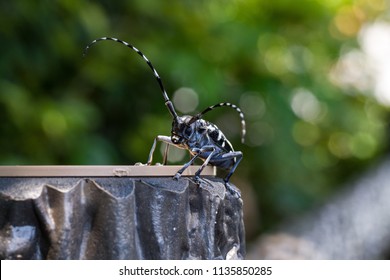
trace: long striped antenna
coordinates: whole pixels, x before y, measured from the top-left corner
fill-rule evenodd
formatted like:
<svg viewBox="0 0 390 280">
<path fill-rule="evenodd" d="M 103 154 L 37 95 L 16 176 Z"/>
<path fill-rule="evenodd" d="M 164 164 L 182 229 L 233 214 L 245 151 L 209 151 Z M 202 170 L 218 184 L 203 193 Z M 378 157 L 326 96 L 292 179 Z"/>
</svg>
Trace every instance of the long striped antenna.
<svg viewBox="0 0 390 280">
<path fill-rule="evenodd" d="M 100 41 L 104 41 L 108 40 L 120 43 L 126 46 L 134 51 L 142 57 L 146 62 L 153 72 L 154 75 L 157 80 L 157 81 L 162 92 L 163 97 L 165 101 L 165 105 L 166 105 L 170 113 L 174 119 L 175 121 L 178 117 L 178 116 L 174 108 L 173 104 L 170 100 L 164 87 L 161 79 L 158 73 L 150 61 L 142 52 L 132 45 L 126 42 L 116 38 L 108 37 L 104 37 L 93 40 L 89 45 L 87 45 L 84 50 L 83 55 L 84 56 L 86 56 L 88 52 L 92 45 L 93 45 Z"/>
<path fill-rule="evenodd" d="M 203 115 L 217 107 L 226 107 L 224 106 L 230 107 L 236 110 L 239 114 L 241 121 L 241 142 L 244 143 L 245 139 L 246 131 L 246 127 L 245 118 L 243 113 L 241 109 L 237 106 L 231 103 L 219 103 L 208 107 L 201 112 L 194 116 L 189 123 L 190 124 L 199 119 L 202 118 Z"/>
</svg>

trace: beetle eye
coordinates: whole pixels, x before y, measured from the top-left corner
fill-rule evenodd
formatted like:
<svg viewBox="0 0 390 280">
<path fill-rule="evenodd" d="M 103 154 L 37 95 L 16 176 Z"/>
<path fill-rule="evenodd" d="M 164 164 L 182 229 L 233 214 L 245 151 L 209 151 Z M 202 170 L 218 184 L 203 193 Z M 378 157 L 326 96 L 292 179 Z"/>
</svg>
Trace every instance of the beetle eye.
<svg viewBox="0 0 390 280">
<path fill-rule="evenodd" d="M 171 140 L 174 144 L 178 144 L 179 142 L 179 137 L 177 135 L 173 135 L 171 138 Z"/>
</svg>

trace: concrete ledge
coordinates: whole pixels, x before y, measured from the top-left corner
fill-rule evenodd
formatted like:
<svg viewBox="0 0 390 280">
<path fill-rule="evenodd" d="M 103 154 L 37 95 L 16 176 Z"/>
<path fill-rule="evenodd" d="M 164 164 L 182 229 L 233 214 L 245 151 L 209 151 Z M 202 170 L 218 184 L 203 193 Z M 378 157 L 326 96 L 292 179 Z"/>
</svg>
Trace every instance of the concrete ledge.
<svg viewBox="0 0 390 280">
<path fill-rule="evenodd" d="M 55 165 L 24 165 L 22 166 L 0 166 L 0 177 L 113 177 L 143 177 L 141 176 L 153 177 L 174 176 L 176 173 L 182 166 L 177 166 L 169 165 L 161 166 L 155 165 L 151 166 L 103 165 L 77 165 L 73 166 L 71 165 L 67 166 Z M 216 168 L 212 166 L 206 166 L 201 175 L 206 176 L 216 176 Z M 183 172 L 182 176 L 194 176 L 195 173 L 201 166 L 191 166 Z"/>
<path fill-rule="evenodd" d="M 127 177 L 107 176 L 64 177 L 64 173 L 50 173 L 53 177 L 26 177 L 25 167 L 2 168 L 2 175 L 8 177 L 0 177 L 0 259 L 243 259 L 245 255 L 245 233 L 243 221 L 242 200 L 236 197 L 226 190 L 222 179 L 211 176 L 202 176 L 198 186 L 191 177 L 182 177 L 178 180 L 173 180 L 170 176 L 176 172 L 175 167 L 141 167 L 141 170 L 166 170 L 165 176 L 160 177 L 152 176 Z M 65 171 L 60 167 L 37 167 L 29 170 L 35 175 L 43 175 L 36 170 L 45 171 L 50 170 Z M 198 169 L 193 165 L 191 172 Z M 52 174 L 61 175 L 62 177 L 56 177 Z"/>
</svg>

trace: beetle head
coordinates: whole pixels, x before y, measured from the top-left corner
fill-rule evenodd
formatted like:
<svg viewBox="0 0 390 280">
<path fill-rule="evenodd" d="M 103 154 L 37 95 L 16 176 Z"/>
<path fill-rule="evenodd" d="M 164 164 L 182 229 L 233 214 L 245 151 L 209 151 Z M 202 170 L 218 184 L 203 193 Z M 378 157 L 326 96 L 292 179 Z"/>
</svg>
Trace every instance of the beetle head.
<svg viewBox="0 0 390 280">
<path fill-rule="evenodd" d="M 171 139 L 174 144 L 179 145 L 187 142 L 193 134 L 195 130 L 195 123 L 191 120 L 194 118 L 191 116 L 183 116 L 181 117 L 177 117 L 177 118 L 173 120 L 171 134 Z"/>
</svg>

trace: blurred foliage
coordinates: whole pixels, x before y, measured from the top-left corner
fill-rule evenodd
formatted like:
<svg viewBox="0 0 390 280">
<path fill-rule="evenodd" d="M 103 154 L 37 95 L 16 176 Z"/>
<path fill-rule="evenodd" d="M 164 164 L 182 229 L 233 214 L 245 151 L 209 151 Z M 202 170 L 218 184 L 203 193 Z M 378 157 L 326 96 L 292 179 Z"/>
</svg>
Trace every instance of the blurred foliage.
<svg viewBox="0 0 390 280">
<path fill-rule="evenodd" d="M 262 230 L 270 228 L 276 223 L 302 212 L 322 201 L 343 183 L 369 166 L 386 152 L 388 109 L 376 101 L 370 92 L 342 88 L 331 81 L 330 72 L 344 52 L 359 47 L 357 38 L 362 26 L 386 14 L 388 3 L 383 0 L 268 1 L 264 0 L 164 1 L 138 0 L 128 1 L 20 0 L 0 2 L 0 119 L 0 164 L 131 164 L 145 162 L 155 135 L 169 135 L 171 122 L 157 83 L 145 62 L 134 53 L 114 42 L 102 42 L 94 46 L 86 57 L 82 57 L 83 48 L 94 39 L 103 36 L 117 37 L 133 44 L 145 53 L 157 69 L 172 99 L 186 110 L 199 111 L 218 102 L 232 102 L 242 107 L 247 119 L 247 137 L 245 146 L 240 143 L 239 119 L 234 109 L 217 109 L 205 116 L 223 130 L 236 149 L 244 152 L 244 159 L 231 180 L 240 186 L 248 186 L 257 193 L 257 204 Z"/>
</svg>

